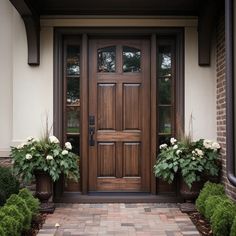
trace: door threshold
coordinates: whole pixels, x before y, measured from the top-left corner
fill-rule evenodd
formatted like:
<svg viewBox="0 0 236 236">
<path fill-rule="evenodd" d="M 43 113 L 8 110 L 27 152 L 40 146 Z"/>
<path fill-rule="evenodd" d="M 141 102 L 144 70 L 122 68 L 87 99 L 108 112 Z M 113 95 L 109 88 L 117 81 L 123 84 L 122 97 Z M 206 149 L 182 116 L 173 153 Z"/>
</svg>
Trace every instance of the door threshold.
<svg viewBox="0 0 236 236">
<path fill-rule="evenodd" d="M 62 196 L 54 199 L 54 202 L 59 203 L 179 203 L 183 202 L 183 199 L 179 196 L 174 195 L 176 194 L 160 195 L 155 195 L 147 193 L 113 193 L 115 192 L 107 193 L 101 192 L 95 193 L 91 193 L 84 195 L 78 192 L 65 192 Z"/>
</svg>

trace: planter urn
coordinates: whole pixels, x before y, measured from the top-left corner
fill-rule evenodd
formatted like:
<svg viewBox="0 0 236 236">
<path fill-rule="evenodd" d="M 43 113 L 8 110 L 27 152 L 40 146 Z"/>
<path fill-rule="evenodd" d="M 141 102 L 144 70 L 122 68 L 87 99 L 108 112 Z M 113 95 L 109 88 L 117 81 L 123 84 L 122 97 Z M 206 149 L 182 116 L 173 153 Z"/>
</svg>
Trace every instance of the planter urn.
<svg viewBox="0 0 236 236">
<path fill-rule="evenodd" d="M 44 212 L 51 213 L 55 210 L 54 204 L 51 202 L 49 202 L 49 201 L 53 194 L 53 182 L 49 174 L 43 171 L 37 171 L 35 172 L 36 188 L 36 197 L 39 198 L 39 199 L 41 203 L 40 208 L 40 212 Z"/>
</svg>

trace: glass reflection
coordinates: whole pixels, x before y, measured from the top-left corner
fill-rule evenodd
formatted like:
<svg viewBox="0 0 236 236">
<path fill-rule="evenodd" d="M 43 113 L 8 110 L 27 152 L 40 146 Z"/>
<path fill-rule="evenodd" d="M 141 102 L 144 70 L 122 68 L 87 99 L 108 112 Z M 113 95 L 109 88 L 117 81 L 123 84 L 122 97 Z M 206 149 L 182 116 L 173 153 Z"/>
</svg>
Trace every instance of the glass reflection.
<svg viewBox="0 0 236 236">
<path fill-rule="evenodd" d="M 164 106 L 166 107 L 159 107 L 159 133 L 161 133 L 170 134 L 171 132 L 171 107 L 167 106 L 168 107 Z"/>
<path fill-rule="evenodd" d="M 115 72 L 115 64 L 116 50 L 115 46 L 110 47 L 102 48 L 98 49 L 98 72 Z"/>
<path fill-rule="evenodd" d="M 123 71 L 126 72 L 140 72 L 141 70 L 140 63 L 141 65 L 141 53 L 139 49 L 128 47 L 123 47 Z"/>
<path fill-rule="evenodd" d="M 171 79 L 167 77 L 168 78 L 163 78 L 159 79 L 159 104 L 161 104 L 170 105 L 171 103 Z"/>
<path fill-rule="evenodd" d="M 80 155 L 80 136 L 70 135 L 67 136 L 67 141 L 71 143 L 72 145 L 72 152 L 78 155 Z"/>
<path fill-rule="evenodd" d="M 79 107 L 67 107 L 67 132 L 70 133 L 79 133 L 80 131 L 80 123 L 79 125 L 80 118 L 80 114 Z"/>
<path fill-rule="evenodd" d="M 75 75 L 79 75 L 80 73 L 80 48 L 78 46 L 70 45 L 68 46 L 67 47 L 67 57 L 66 61 L 67 67 L 67 74 L 68 76 Z"/>
<path fill-rule="evenodd" d="M 68 78 L 67 81 L 67 104 L 80 105 L 79 103 L 80 93 L 80 80 L 77 78 Z"/>
<path fill-rule="evenodd" d="M 159 49 L 158 62 L 159 60 L 159 76 L 164 76 L 166 77 L 171 76 L 171 47 L 169 46 L 160 46 Z"/>
</svg>

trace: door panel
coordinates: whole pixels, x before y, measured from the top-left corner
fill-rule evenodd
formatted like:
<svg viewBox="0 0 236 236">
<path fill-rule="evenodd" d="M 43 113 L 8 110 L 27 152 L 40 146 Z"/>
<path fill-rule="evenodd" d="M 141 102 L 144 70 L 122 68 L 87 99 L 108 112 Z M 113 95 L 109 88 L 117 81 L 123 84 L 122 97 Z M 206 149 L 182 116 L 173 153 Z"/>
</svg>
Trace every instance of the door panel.
<svg viewBox="0 0 236 236">
<path fill-rule="evenodd" d="M 150 176 L 152 172 L 150 165 L 150 61 L 150 48 L 148 40 L 90 40 L 89 49 L 89 115 L 95 117 L 95 123 L 90 125 L 90 129 L 95 130 L 90 134 L 90 139 L 94 139 L 94 143 L 90 141 L 89 152 L 89 191 L 135 191 L 150 192 Z"/>
<path fill-rule="evenodd" d="M 116 89 L 116 85 L 114 84 L 98 84 L 97 93 L 98 98 L 97 99 L 98 103 L 97 104 L 98 108 L 97 109 L 97 114 L 98 130 L 115 130 L 116 116 L 115 108 L 116 100 L 116 95 L 115 97 Z"/>
</svg>

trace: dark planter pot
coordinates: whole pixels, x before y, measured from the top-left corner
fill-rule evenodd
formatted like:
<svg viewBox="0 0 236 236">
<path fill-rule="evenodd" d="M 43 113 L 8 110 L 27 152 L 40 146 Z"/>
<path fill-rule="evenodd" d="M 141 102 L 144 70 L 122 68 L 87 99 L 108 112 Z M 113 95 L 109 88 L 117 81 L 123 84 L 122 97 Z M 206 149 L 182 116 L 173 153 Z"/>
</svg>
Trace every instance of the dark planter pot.
<svg viewBox="0 0 236 236">
<path fill-rule="evenodd" d="M 181 178 L 180 185 L 180 193 L 184 200 L 188 202 L 192 202 L 195 201 L 199 194 L 204 184 L 204 182 L 203 181 L 195 182 L 192 184 L 192 188 L 190 189 L 186 183 L 184 182 L 183 178 Z"/>
<path fill-rule="evenodd" d="M 36 197 L 39 198 L 39 199 L 41 203 L 41 207 L 40 211 L 42 212 L 46 212 L 51 213 L 53 212 L 55 208 L 53 203 L 49 202 L 49 200 L 51 197 L 53 193 L 53 183 L 51 178 L 49 174 L 43 171 L 37 171 L 35 172 L 36 186 Z"/>
</svg>

